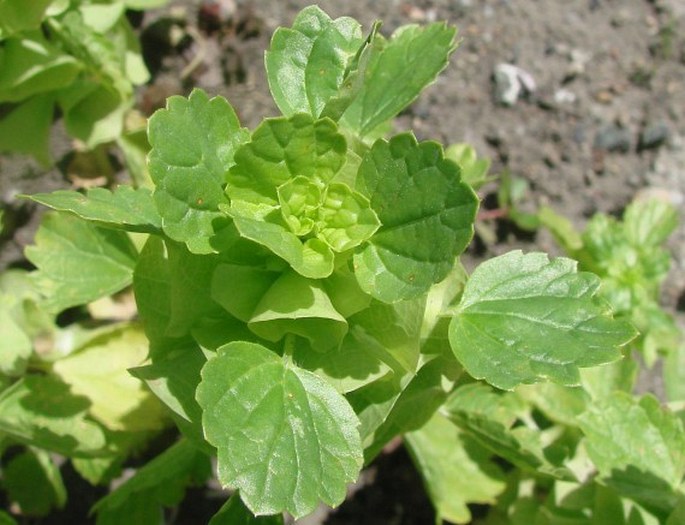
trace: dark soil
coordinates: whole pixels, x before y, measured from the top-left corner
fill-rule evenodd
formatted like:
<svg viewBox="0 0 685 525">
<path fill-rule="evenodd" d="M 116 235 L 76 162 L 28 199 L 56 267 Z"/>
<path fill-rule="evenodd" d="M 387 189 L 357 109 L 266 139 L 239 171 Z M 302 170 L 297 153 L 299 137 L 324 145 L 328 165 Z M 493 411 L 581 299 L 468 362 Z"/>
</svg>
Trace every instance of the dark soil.
<svg viewBox="0 0 685 525">
<path fill-rule="evenodd" d="M 647 193 L 660 195 L 685 209 L 685 2 L 678 0 L 445 0 L 406 2 L 398 0 L 319 1 L 319 5 L 333 17 L 350 15 L 367 26 L 381 18 L 386 35 L 402 24 L 446 20 L 459 26 L 462 41 L 447 70 L 398 120 L 397 129 L 413 129 L 419 139 L 435 139 L 444 143 L 468 142 L 493 162 L 493 173 L 509 172 L 528 181 L 530 189 L 525 206 L 549 205 L 580 227 L 597 211 L 618 215 L 635 197 Z M 153 81 L 137 93 L 140 110 L 149 115 L 172 94 L 187 94 L 195 85 L 228 98 L 245 125 L 253 128 L 263 117 L 277 114 L 266 83 L 262 56 L 276 27 L 290 23 L 307 1 L 176 0 L 164 10 L 152 11 L 139 20 L 148 64 L 153 72 Z M 383 457 L 363 475 L 361 484 L 341 508 L 331 514 L 323 510 L 300 524 L 428 524 L 434 521 L 429 503 L 403 449 Z M 15 198 L 17 193 L 49 190 L 70 186 L 61 163 L 47 173 L 30 159 L 17 156 L 0 157 L 0 195 L 10 228 L 0 242 L 0 268 L 22 263 L 22 248 L 30 242 L 37 220 L 33 206 Z M 515 246 L 558 252 L 550 236 L 543 231 L 527 235 L 503 223 L 495 243 L 479 242 L 480 251 L 468 254 L 470 267 L 484 256 L 501 253 Z M 681 226 L 670 242 L 674 266 L 664 290 L 664 303 L 685 325 L 685 226 Z M 494 93 L 493 72 L 499 63 L 514 64 L 530 74 L 537 88 L 508 107 L 499 102 Z M 54 158 L 64 160 L 71 146 L 56 125 L 53 147 Z M 483 189 L 484 200 L 497 189 L 495 185 Z"/>
</svg>

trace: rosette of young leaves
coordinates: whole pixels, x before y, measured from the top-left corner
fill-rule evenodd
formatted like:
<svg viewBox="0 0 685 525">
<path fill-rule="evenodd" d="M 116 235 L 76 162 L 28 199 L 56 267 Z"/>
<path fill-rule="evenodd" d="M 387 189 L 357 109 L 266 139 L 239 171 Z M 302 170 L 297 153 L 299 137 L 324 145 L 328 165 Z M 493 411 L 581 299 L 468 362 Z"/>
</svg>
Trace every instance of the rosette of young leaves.
<svg viewBox="0 0 685 525">
<path fill-rule="evenodd" d="M 635 337 L 635 331 L 627 321 L 613 319 L 609 304 L 596 295 L 600 282 L 595 275 L 576 271 L 576 262 L 563 257 L 550 261 L 546 254 L 514 251 L 484 262 L 471 275 L 450 325 L 449 340 L 456 357 L 471 375 L 503 389 L 511 389 L 520 383 L 533 383 L 546 379 L 566 385 L 579 385 L 579 367 L 589 367 L 617 360 L 621 357 L 620 347 Z"/>
<path fill-rule="evenodd" d="M 204 254 L 216 251 L 212 239 L 229 225 L 219 208 L 219 204 L 228 202 L 224 193 L 227 171 L 233 163 L 233 158 L 237 147 L 248 138 L 247 131 L 241 127 L 233 109 L 223 97 L 209 98 L 203 90 L 195 89 L 187 99 L 176 95 L 168 99 L 166 109 L 159 110 L 150 118 L 148 133 L 152 149 L 149 155 L 149 167 L 151 176 L 156 185 L 154 198 L 161 216 L 164 233 L 174 240 L 185 243 L 192 253 Z"/>
<path fill-rule="evenodd" d="M 230 170 L 226 190 L 231 206 L 222 206 L 231 217 L 241 236 L 264 246 L 289 263 L 294 270 L 308 278 L 325 278 L 333 272 L 335 254 L 351 249 L 365 242 L 378 229 L 379 221 L 366 198 L 335 179 L 347 160 L 347 143 L 331 119 L 315 120 L 303 113 L 289 118 L 268 119 L 255 130 L 250 141 L 239 148 L 235 156 L 235 164 Z"/>
<path fill-rule="evenodd" d="M 453 267 L 456 258 L 471 240 L 479 200 L 469 185 L 460 180 L 460 169 L 454 162 L 444 159 L 441 146 L 433 142 L 418 143 L 411 133 L 394 136 L 390 141 L 378 140 L 364 158 L 359 170 L 357 182 L 358 190 L 369 198 L 372 208 L 379 217 L 381 227 L 354 256 L 355 273 L 363 290 L 381 301 L 393 302 L 423 295 L 434 284 L 445 278 Z"/>
<path fill-rule="evenodd" d="M 593 217 L 582 236 L 583 248 L 576 254 L 582 264 L 602 277 L 602 292 L 619 314 L 626 316 L 635 324 L 641 334 L 638 344 L 648 365 L 653 364 L 659 352 L 675 351 L 682 338 L 673 320 L 659 305 L 660 287 L 670 268 L 670 254 L 663 244 L 678 225 L 677 211 L 669 204 L 657 200 L 635 201 L 626 209 L 622 222 L 600 213 Z"/>
<path fill-rule="evenodd" d="M 677 214 L 672 206 L 657 200 L 634 202 L 627 208 L 622 222 L 602 214 L 595 215 L 582 235 L 583 249 L 579 255 L 580 260 L 604 278 L 606 290 L 603 291 L 618 310 L 629 311 L 644 300 L 658 297 L 659 287 L 670 267 L 670 257 L 668 251 L 661 246 L 678 225 Z"/>
<path fill-rule="evenodd" d="M 362 465 L 362 451 L 358 429 L 359 421 L 347 401 L 331 386 L 313 373 L 296 366 L 260 345 L 244 342 L 234 342 L 219 348 L 216 357 L 209 360 L 202 370 L 202 380 L 197 390 L 197 399 L 203 410 L 203 426 L 207 440 L 218 448 L 218 477 L 222 484 L 238 490 L 247 507 L 255 514 L 275 514 L 286 510 L 297 518 L 310 513 L 320 501 L 333 506 L 343 501 L 346 491 L 346 484 L 355 480 Z"/>
</svg>

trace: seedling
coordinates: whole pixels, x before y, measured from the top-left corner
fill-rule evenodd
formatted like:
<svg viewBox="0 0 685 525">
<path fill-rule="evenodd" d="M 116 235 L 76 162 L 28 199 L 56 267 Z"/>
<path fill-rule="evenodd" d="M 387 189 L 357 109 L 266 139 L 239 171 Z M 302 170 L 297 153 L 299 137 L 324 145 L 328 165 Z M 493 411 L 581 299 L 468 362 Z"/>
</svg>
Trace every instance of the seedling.
<svg viewBox="0 0 685 525">
<path fill-rule="evenodd" d="M 149 121 L 149 168 L 155 189 L 121 188 L 33 195 L 32 199 L 62 212 L 48 216 L 27 256 L 36 265 L 43 305 L 56 313 L 132 286 L 149 350 L 147 360 L 130 370 L 166 408 L 183 438 L 97 504 L 98 524 L 159 511 L 179 501 L 187 484 L 207 479 L 208 456 L 217 455 L 217 479 L 234 494 L 210 523 L 282 523 L 283 512 L 302 518 L 322 503 L 335 507 L 345 499 L 347 487 L 394 437 L 404 435 L 436 508 L 438 519 L 467 524 L 471 518 L 469 503 L 491 503 L 486 523 L 531 523 L 573 515 L 583 523 L 629 523 L 644 517 L 673 525 L 681 514 L 685 440 L 680 419 L 649 396 L 639 400 L 622 391 L 622 348 L 637 335 L 629 321 L 614 318 L 607 302 L 599 296 L 600 278 L 577 270 L 574 260 L 516 251 L 485 261 L 468 275 L 458 260 L 471 241 L 479 200 L 455 161 L 447 159 L 438 142 L 417 140 L 410 132 L 390 133 L 389 122 L 438 76 L 456 47 L 456 29 L 443 23 L 402 27 L 386 39 L 376 24 L 366 37 L 352 18 L 331 19 L 316 6 L 301 11 L 291 27 L 277 30 L 265 58 L 269 84 L 282 116 L 265 119 L 254 131 L 243 128 L 228 101 L 195 89 L 188 98 L 173 96 Z M 23 426 L 5 431 L 17 442 L 89 460 L 91 466 L 115 456 L 109 435 L 134 436 L 131 420 L 146 422 L 159 406 L 146 398 L 115 417 L 96 411 L 96 390 L 75 382 L 79 350 L 51 361 L 34 354 L 27 360 L 41 363 L 41 377 L 30 371 L 0 395 L 0 421 L 21 412 Z M 67 415 L 53 414 L 49 428 L 38 417 L 50 407 L 26 403 L 27 388 L 49 379 L 74 409 Z M 86 421 L 106 437 L 82 446 Z M 80 416 L 83 425 L 54 425 Z"/>
</svg>

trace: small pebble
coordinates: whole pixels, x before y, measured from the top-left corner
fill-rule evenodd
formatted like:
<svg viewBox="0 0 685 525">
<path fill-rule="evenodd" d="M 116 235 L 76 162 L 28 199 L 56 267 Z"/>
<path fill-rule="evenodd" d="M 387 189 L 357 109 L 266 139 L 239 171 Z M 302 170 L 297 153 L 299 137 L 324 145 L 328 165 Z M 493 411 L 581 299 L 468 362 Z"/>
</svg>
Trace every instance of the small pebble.
<svg viewBox="0 0 685 525">
<path fill-rule="evenodd" d="M 557 104 L 572 104 L 577 100 L 577 96 L 571 91 L 563 88 L 558 90 L 554 93 L 554 99 Z"/>
<path fill-rule="evenodd" d="M 655 149 L 668 142 L 670 135 L 670 130 L 665 122 L 659 122 L 648 125 L 640 134 L 639 147 L 640 150 Z"/>
<path fill-rule="evenodd" d="M 512 64 L 504 63 L 500 63 L 495 68 L 493 77 L 495 85 L 495 98 L 498 103 L 508 106 L 513 106 L 521 96 L 532 93 L 536 90 L 536 83 L 532 75 L 523 69 Z"/>
<path fill-rule="evenodd" d="M 594 147 L 599 150 L 603 150 L 609 152 L 620 152 L 625 153 L 631 150 L 632 137 L 629 130 L 612 124 L 609 124 L 600 129 L 595 137 L 594 143 Z"/>
</svg>

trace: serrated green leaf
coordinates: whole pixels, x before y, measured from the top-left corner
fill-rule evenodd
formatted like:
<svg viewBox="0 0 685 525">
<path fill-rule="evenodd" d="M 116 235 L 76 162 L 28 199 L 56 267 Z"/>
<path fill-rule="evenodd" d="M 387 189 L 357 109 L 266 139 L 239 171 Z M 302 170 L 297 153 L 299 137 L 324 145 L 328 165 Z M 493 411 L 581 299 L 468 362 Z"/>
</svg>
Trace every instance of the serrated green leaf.
<svg viewBox="0 0 685 525">
<path fill-rule="evenodd" d="M 265 62 L 270 89 L 276 103 L 283 114 L 289 116 L 298 113 L 308 113 L 316 117 L 320 115 L 328 100 L 339 92 L 345 76 L 346 69 L 363 41 L 360 24 L 351 18 L 344 17 L 333 20 L 317 6 L 309 6 L 299 13 L 293 23 L 292 28 L 279 28 L 273 35 L 270 48 L 265 54 Z"/>
<path fill-rule="evenodd" d="M 90 402 L 89 413 L 110 430 L 134 432 L 157 430 L 163 427 L 163 414 L 160 405 L 139 380 L 131 376 L 127 369 L 141 364 L 148 352 L 148 341 L 140 329 L 134 326 L 123 326 L 120 330 L 90 344 L 65 358 L 54 363 L 53 368 L 54 373 L 70 386 L 74 394 L 87 398 Z"/>
<path fill-rule="evenodd" d="M 22 103 L 11 111 L 0 120 L 0 151 L 9 152 L 18 152 L 32 155 L 44 166 L 48 166 L 51 161 L 48 142 L 50 129 L 54 118 L 54 99 L 51 94 L 30 97 L 27 101 Z"/>
<path fill-rule="evenodd" d="M 127 22 L 121 17 L 106 34 L 95 29 L 84 17 L 83 13 L 77 9 L 70 9 L 58 17 L 51 17 L 46 21 L 51 35 L 69 55 L 77 57 L 85 72 L 66 88 L 60 91 L 58 102 L 64 116 L 64 123 L 68 132 L 81 140 L 90 148 L 114 140 L 120 136 L 123 130 L 125 114 L 133 103 L 133 85 L 126 72 L 128 49 L 126 33 Z M 110 20 L 106 20 L 103 25 L 110 25 Z"/>
<path fill-rule="evenodd" d="M 594 403 L 579 418 L 580 426 L 586 437 L 586 447 L 604 482 L 626 497 L 631 498 L 664 518 L 673 510 L 677 501 L 676 491 L 680 487 L 685 471 L 685 433 L 682 422 L 672 413 L 661 408 L 657 399 L 649 395 L 637 399 L 626 393 L 616 392 L 610 396 Z"/>
<path fill-rule="evenodd" d="M 240 499 L 239 494 L 235 493 L 212 518 L 208 525 L 283 525 L 283 516 L 279 515 L 275 516 L 255 516 L 248 510 Z"/>
<path fill-rule="evenodd" d="M 150 175 L 157 186 L 154 195 L 159 212 L 163 219 L 163 231 L 174 240 L 186 243 L 190 251 L 196 253 L 213 253 L 212 239 L 218 231 L 226 226 L 225 216 L 218 209 L 219 203 L 228 203 L 223 190 L 227 171 L 232 164 L 234 154 L 238 146 L 248 138 L 246 130 L 241 127 L 233 109 L 225 99 L 220 97 L 209 98 L 205 92 L 195 89 L 187 99 L 179 96 L 169 97 L 166 109 L 157 111 L 149 120 L 149 140 L 152 147 L 149 157 Z"/>
<path fill-rule="evenodd" d="M 412 25 L 404 26 L 396 31 L 386 44 L 378 34 L 376 38 L 382 46 L 381 52 L 372 54 L 364 75 L 365 79 L 363 87 L 353 102 L 343 115 L 342 120 L 353 129 L 364 136 L 383 123 L 396 115 L 413 101 L 427 85 L 429 85 L 446 66 L 450 55 L 456 48 L 455 41 L 456 29 L 440 21 L 423 27 Z"/>
<path fill-rule="evenodd" d="M 585 249 L 582 255 L 584 264 L 590 269 L 595 270 L 605 280 L 604 293 L 617 310 L 627 312 L 635 307 L 643 295 L 653 298 L 658 297 L 658 287 L 670 268 L 670 254 L 659 246 L 672 230 L 675 223 L 674 211 L 669 205 L 655 201 L 645 203 L 633 203 L 626 210 L 623 223 L 603 214 L 596 214 L 589 223 L 582 236 Z"/>
<path fill-rule="evenodd" d="M 98 514 L 97 525 L 123 523 L 117 519 L 136 525 L 160 523 L 162 506 L 170 507 L 179 503 L 183 498 L 185 490 L 189 485 L 202 483 L 210 476 L 211 468 L 209 458 L 186 440 L 181 440 L 147 463 L 115 490 L 97 502 L 93 509 Z M 145 522 L 144 519 L 153 519 Z"/>
<path fill-rule="evenodd" d="M 0 78 L 0 102 L 17 102 L 34 95 L 60 89 L 70 85 L 75 79 L 81 68 L 77 61 L 71 56 L 62 52 L 44 38 L 41 32 L 37 31 L 3 40 L 3 51 L 0 55 L 0 68 L 4 72 Z"/>
<path fill-rule="evenodd" d="M 59 311 L 69 307 L 83 304 L 119 291 L 130 284 L 137 255 L 135 248 L 125 232 L 101 228 L 68 214 L 51 213 L 45 215 L 35 238 L 35 245 L 27 247 L 25 251 L 26 256 L 38 269 L 34 275 L 39 288 L 46 298 L 44 305 L 50 310 Z"/>
<path fill-rule="evenodd" d="M 381 301 L 393 302 L 423 295 L 434 284 L 445 278 L 453 267 L 455 259 L 471 240 L 478 200 L 472 189 L 461 180 L 458 165 L 444 159 L 441 147 L 437 143 L 429 142 L 418 143 L 411 134 L 401 134 L 387 142 L 379 139 L 364 158 L 360 167 L 357 184 L 361 193 L 369 197 L 371 205 L 381 222 L 381 227 L 371 238 L 366 246 L 354 256 L 355 272 L 363 290 Z"/>
<path fill-rule="evenodd" d="M 50 193 L 41 193 L 30 195 L 30 199 L 59 211 L 70 212 L 84 219 L 105 227 L 124 229 L 128 231 L 161 234 L 161 218 L 153 201 L 151 192 L 145 188 L 135 189 L 129 186 L 119 186 L 113 191 L 103 188 L 90 188 L 85 194 L 76 191 L 60 190 Z"/>
<path fill-rule="evenodd" d="M 17 505 L 24 516 L 46 516 L 54 508 L 62 508 L 66 502 L 67 493 L 58 468 L 53 462 L 47 452 L 40 450 L 27 450 L 12 458 L 3 468 L 2 484 L 12 502 Z"/>
<path fill-rule="evenodd" d="M 85 397 L 74 395 L 67 385 L 50 376 L 40 376 L 28 375 L 0 393 L 0 430 L 22 443 L 33 445 L 68 456 L 90 456 L 100 454 L 106 451 L 106 439 L 102 428 L 87 417 L 89 402 Z"/>
<path fill-rule="evenodd" d="M 596 295 L 600 280 L 590 273 L 576 273 L 576 262 L 562 257 L 550 261 L 546 254 L 513 252 L 488 260 L 476 269 L 467 283 L 457 312 L 450 325 L 450 343 L 457 358 L 474 378 L 483 379 L 502 389 L 510 389 L 521 383 L 532 383 L 547 379 L 569 386 L 580 384 L 579 367 L 589 367 L 617 360 L 622 356 L 618 348 L 634 338 L 635 331 L 627 322 L 612 319 L 610 307 Z"/>
<path fill-rule="evenodd" d="M 363 89 L 365 84 L 367 68 L 376 54 L 382 52 L 386 40 L 378 36 L 381 25 L 380 21 L 374 22 L 368 35 L 355 54 L 349 61 L 337 94 L 329 97 L 321 113 L 321 117 L 328 117 L 338 121 Z M 373 140 L 373 135 L 377 133 L 384 133 L 389 130 L 389 121 L 374 130 L 373 134 L 367 138 Z"/>
<path fill-rule="evenodd" d="M 125 75 L 124 66 L 124 52 L 116 32 L 100 33 L 87 24 L 81 12 L 76 9 L 69 9 L 60 17 L 51 17 L 47 22 L 51 35 L 69 55 L 76 57 L 85 68 L 89 74 L 83 78 L 88 83 L 108 91 L 122 99 L 130 99 L 133 89 L 132 85 Z"/>
<path fill-rule="evenodd" d="M 259 345 L 242 342 L 234 342 L 220 348 L 216 357 L 207 362 L 202 371 L 202 380 L 197 391 L 197 399 L 203 410 L 203 424 L 207 440 L 218 448 L 218 477 L 223 485 L 240 490 L 241 498 L 252 512 L 258 514 L 274 514 L 287 510 L 297 518 L 312 512 L 320 501 L 335 506 L 345 498 L 346 484 L 355 480 L 362 465 L 362 454 L 358 428 L 359 422 L 347 401 L 330 386 L 313 373 L 299 368 L 283 360 L 276 354 Z"/>
<path fill-rule="evenodd" d="M 471 503 L 494 504 L 497 496 L 505 490 L 504 474 L 489 459 L 490 453 L 465 436 L 443 416 L 436 414 L 421 429 L 408 433 L 404 438 L 409 446 L 410 453 L 422 476 L 439 520 L 445 520 L 451 523 L 470 523 L 471 513 L 467 505 Z"/>
</svg>

